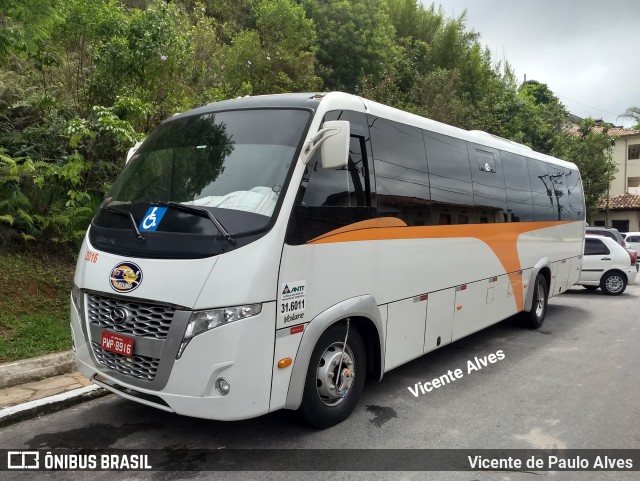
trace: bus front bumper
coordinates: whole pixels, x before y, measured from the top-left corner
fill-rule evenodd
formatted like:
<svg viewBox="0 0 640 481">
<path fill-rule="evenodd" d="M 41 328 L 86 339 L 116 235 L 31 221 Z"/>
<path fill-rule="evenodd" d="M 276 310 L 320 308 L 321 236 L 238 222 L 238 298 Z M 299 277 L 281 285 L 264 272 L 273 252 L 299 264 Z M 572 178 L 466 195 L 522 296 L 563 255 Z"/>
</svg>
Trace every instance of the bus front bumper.
<svg viewBox="0 0 640 481">
<path fill-rule="evenodd" d="M 220 420 L 239 420 L 259 416 L 268 412 L 271 393 L 271 381 L 274 359 L 275 313 L 275 302 L 264 303 L 260 315 L 218 327 L 198 335 L 191 340 L 180 357 L 172 363 L 167 382 L 162 389 L 147 389 L 140 380 L 134 379 L 130 382 L 120 373 L 96 360 L 86 336 L 87 328 L 82 326 L 80 317 L 72 302 L 71 309 L 71 326 L 77 367 L 80 373 L 95 383 L 125 398 L 167 411 L 200 418 Z M 220 388 L 225 382 L 230 388 L 225 395 Z"/>
</svg>

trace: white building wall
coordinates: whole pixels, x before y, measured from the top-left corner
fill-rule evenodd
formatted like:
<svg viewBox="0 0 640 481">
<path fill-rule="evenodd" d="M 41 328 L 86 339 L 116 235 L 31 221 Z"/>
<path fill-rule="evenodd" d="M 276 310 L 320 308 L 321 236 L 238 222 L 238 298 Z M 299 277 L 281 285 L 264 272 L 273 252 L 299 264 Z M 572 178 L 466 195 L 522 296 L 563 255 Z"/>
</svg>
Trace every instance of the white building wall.
<svg viewBox="0 0 640 481">
<path fill-rule="evenodd" d="M 618 168 L 614 180 L 611 185 L 610 192 L 611 197 L 625 193 L 636 193 L 637 188 L 629 192 L 627 191 L 629 177 L 640 177 L 640 159 L 628 159 L 628 154 L 629 146 L 636 144 L 640 144 L 640 134 L 636 135 L 626 136 L 618 138 L 613 148 L 613 160 L 616 164 Z"/>
</svg>

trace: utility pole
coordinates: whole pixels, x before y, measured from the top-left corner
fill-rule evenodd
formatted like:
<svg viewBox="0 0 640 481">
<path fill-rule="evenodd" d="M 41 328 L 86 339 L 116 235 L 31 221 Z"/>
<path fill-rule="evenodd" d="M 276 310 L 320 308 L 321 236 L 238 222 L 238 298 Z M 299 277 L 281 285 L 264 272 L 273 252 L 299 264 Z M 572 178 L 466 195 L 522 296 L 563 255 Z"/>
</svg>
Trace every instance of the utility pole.
<svg viewBox="0 0 640 481">
<path fill-rule="evenodd" d="M 549 176 L 551 183 L 551 187 L 553 187 L 553 193 L 556 199 L 558 218 L 557 220 L 561 220 L 561 215 L 562 207 L 559 198 L 565 194 L 561 191 L 560 191 L 555 188 L 555 184 L 560 183 L 556 180 L 561 178 L 564 174 L 559 172 L 559 173 Z"/>
<path fill-rule="evenodd" d="M 605 209 L 605 226 L 608 227 L 609 225 L 609 220 L 608 222 L 609 216 L 609 210 L 610 190 L 610 183 L 607 188 L 606 204 Z"/>
</svg>

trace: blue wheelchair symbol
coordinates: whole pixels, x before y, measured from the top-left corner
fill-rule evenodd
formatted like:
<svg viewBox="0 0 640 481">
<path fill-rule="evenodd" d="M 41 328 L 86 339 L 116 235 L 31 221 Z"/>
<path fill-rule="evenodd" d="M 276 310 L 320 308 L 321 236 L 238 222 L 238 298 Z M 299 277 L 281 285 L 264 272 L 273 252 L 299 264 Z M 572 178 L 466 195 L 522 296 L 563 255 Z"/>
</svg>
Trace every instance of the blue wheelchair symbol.
<svg viewBox="0 0 640 481">
<path fill-rule="evenodd" d="M 142 231 L 155 231 L 167 210 L 167 207 L 150 207 L 139 225 L 139 229 Z"/>
</svg>

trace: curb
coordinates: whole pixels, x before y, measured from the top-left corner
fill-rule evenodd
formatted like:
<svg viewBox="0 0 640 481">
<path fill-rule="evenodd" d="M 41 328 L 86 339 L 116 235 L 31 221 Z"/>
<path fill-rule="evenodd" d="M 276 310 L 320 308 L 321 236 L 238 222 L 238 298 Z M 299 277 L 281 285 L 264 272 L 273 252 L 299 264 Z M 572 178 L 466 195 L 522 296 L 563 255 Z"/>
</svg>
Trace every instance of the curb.
<svg viewBox="0 0 640 481">
<path fill-rule="evenodd" d="M 0 411 L 0 428 L 41 415 L 53 413 L 78 404 L 85 402 L 110 394 L 110 392 L 96 385 L 92 385 L 76 389 L 51 396 L 5 408 Z"/>
<path fill-rule="evenodd" d="M 0 389 L 2 389 L 40 380 L 46 378 L 71 372 L 75 369 L 75 363 L 72 350 L 38 357 L 2 364 L 0 364 Z"/>
</svg>

